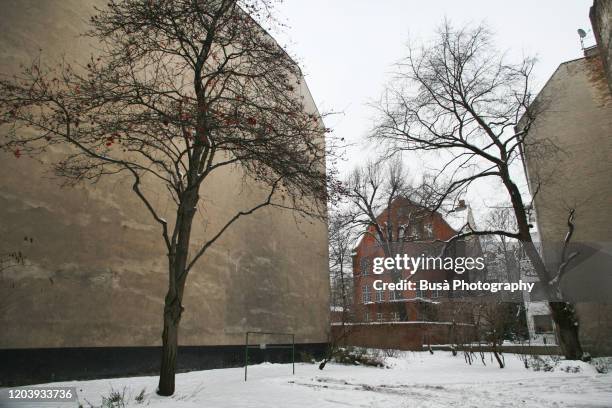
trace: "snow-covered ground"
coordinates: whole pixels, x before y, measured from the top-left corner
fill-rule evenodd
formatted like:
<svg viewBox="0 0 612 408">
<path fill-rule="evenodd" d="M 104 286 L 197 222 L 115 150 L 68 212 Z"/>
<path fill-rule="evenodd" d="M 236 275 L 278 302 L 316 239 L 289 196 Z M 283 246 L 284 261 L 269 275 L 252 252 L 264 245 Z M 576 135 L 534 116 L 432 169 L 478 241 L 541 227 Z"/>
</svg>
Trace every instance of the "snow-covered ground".
<svg viewBox="0 0 612 408">
<path fill-rule="evenodd" d="M 59 383 L 53 385 L 76 386 L 83 407 L 99 406 L 103 395 L 108 396 L 111 389 L 125 393 L 126 406 L 133 407 L 193 408 L 198 407 L 248 408 L 349 407 L 592 407 L 612 407 L 612 373 L 600 374 L 588 363 L 572 362 L 569 366 L 581 368 L 579 373 L 567 373 L 558 368 L 551 372 L 526 370 L 516 355 L 505 355 L 507 367 L 500 370 L 487 354 L 486 367 L 479 360 L 469 367 L 461 355 L 454 357 L 448 352 L 420 353 L 404 352 L 393 358 L 386 357 L 387 368 L 379 368 L 330 364 L 321 372 L 315 364 L 296 364 L 296 375 L 291 375 L 291 364 L 265 364 L 249 366 L 249 381 L 244 383 L 244 370 L 240 368 L 221 369 L 178 374 L 176 394 L 169 399 L 155 395 L 157 377 L 142 377 Z M 140 404 L 133 399 L 144 389 L 144 401 Z"/>
</svg>

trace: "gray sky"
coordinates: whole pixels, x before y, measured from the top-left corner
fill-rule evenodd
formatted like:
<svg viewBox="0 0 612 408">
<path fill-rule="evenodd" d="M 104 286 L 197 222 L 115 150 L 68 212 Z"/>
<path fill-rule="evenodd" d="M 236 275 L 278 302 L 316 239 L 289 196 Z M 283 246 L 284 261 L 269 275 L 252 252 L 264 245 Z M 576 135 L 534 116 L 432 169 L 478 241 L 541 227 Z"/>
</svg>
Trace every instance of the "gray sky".
<svg viewBox="0 0 612 408">
<path fill-rule="evenodd" d="M 593 0 L 516 0 L 511 2 L 471 0 L 461 2 L 444 0 L 426 2 L 405 0 L 286 0 L 279 8 L 280 15 L 289 26 L 284 37 L 275 35 L 298 60 L 304 71 L 308 85 L 320 110 L 344 111 L 343 115 L 328 119 L 327 125 L 333 128 L 335 135 L 360 145 L 348 151 L 348 162 L 341 164 L 340 170 L 344 174 L 372 154 L 372 149 L 362 141 L 371 126 L 372 110 L 366 106 L 367 102 L 378 97 L 393 68 L 392 64 L 405 55 L 405 45 L 408 39 L 428 39 L 446 15 L 455 25 L 484 22 L 496 33 L 497 44 L 512 55 L 535 55 L 539 58 L 535 69 L 534 88 L 538 91 L 560 63 L 582 56 L 576 28 L 590 29 L 588 12 Z M 590 30 L 586 42 L 590 46 L 594 41 Z"/>
</svg>

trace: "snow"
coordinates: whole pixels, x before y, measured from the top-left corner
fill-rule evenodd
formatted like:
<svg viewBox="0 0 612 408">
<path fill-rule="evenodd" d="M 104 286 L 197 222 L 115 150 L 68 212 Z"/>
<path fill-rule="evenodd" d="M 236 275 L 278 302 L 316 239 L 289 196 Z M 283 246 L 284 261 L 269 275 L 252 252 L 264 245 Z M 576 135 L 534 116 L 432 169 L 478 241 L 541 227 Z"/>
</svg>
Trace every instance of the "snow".
<svg viewBox="0 0 612 408">
<path fill-rule="evenodd" d="M 575 373 L 558 370 L 547 372 L 526 370 L 517 355 L 505 354 L 507 367 L 500 370 L 487 353 L 486 367 L 478 360 L 471 366 L 466 364 L 460 352 L 455 358 L 448 352 L 437 352 L 433 355 L 426 352 L 396 352 L 397 357 L 384 357 L 388 368 L 339 365 L 331 363 L 321 372 L 315 364 L 296 364 L 296 375 L 291 375 L 291 364 L 264 364 L 249 366 L 249 381 L 244 383 L 244 368 L 219 369 L 179 374 L 176 379 L 177 387 L 175 395 L 170 398 L 158 397 L 155 392 L 157 377 L 141 377 L 58 383 L 53 385 L 76 386 L 82 406 L 100 405 L 102 396 L 108 396 L 111 389 L 125 393 L 127 407 L 193 408 L 197 407 L 248 408 L 285 407 L 289 408 L 406 407 L 612 407 L 612 374 L 598 374 L 591 365 L 581 362 L 562 362 L 561 365 L 578 366 L 581 372 Z M 145 389 L 144 403 L 138 405 L 133 398 Z"/>
<path fill-rule="evenodd" d="M 417 321 L 381 321 L 359 322 L 344 322 L 346 323 L 338 322 L 333 322 L 332 325 L 337 326 L 342 325 L 347 326 L 376 325 L 417 325 L 421 324 L 436 325 L 446 325 L 467 326 L 473 326 L 473 324 L 467 323 L 439 322 L 441 321 Z"/>
<path fill-rule="evenodd" d="M 390 303 L 396 302 L 400 303 L 401 302 L 413 303 L 411 302 L 421 302 L 435 304 L 440 304 L 440 302 L 428 298 L 418 297 L 413 297 L 411 298 L 405 298 L 389 300 Z"/>
</svg>

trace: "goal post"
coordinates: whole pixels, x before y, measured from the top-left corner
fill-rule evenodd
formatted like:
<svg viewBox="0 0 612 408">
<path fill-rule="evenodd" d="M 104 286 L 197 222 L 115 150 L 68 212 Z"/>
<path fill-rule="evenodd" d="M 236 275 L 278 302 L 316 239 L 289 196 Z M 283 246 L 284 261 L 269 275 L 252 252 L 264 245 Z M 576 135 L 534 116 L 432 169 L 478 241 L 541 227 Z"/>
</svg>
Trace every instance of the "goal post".
<svg viewBox="0 0 612 408">
<path fill-rule="evenodd" d="M 249 358 L 249 349 L 258 349 L 262 350 L 269 349 L 291 349 L 292 374 L 295 374 L 295 333 L 283 332 L 250 331 L 247 331 L 245 335 L 245 342 L 244 365 L 245 370 L 244 373 L 244 380 L 247 381 L 248 366 Z M 291 337 L 291 344 L 270 344 L 264 343 L 250 344 L 250 342 L 256 335 L 265 336 L 284 336 L 288 338 Z"/>
</svg>

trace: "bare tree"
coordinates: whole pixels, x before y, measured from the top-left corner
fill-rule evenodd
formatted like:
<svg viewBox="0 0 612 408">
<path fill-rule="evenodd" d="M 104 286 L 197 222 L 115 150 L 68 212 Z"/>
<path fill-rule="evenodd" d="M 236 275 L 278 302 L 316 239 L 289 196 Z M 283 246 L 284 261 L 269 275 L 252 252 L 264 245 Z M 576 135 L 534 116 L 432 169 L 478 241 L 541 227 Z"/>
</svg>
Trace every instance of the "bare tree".
<svg viewBox="0 0 612 408">
<path fill-rule="evenodd" d="M 555 148 L 548 143 L 538 143 L 529 139 L 530 129 L 545 105 L 542 100 L 537 104 L 531 102 L 530 79 L 535 60 L 527 57 L 517 64 L 511 64 L 495 49 L 491 33 L 483 26 L 456 29 L 446 21 L 438 31 L 434 41 L 421 47 L 409 47 L 407 58 L 400 63 L 397 81 L 388 87 L 377 107 L 380 117 L 372 136 L 387 143 L 391 154 L 403 152 L 434 152 L 442 165 L 437 176 L 437 209 L 455 200 L 476 181 L 485 179 L 499 182 L 500 191 L 506 194 L 516 222 L 516 229 L 501 228 L 476 230 L 467 225 L 448 243 L 471 236 L 497 235 L 520 241 L 540 280 L 547 283 L 550 309 L 558 330 L 561 347 L 566 358 L 579 359 L 583 354 L 578 335 L 578 324 L 572 303 L 558 301 L 560 290 L 558 278 L 565 269 L 553 272 L 545 265 L 531 237 L 527 206 L 511 167 L 519 158 L 521 148 L 526 144 L 530 144 L 530 151 L 539 151 L 543 154 Z M 571 260 L 569 254 L 561 263 Z"/>
<path fill-rule="evenodd" d="M 510 302 L 504 302 L 497 299 L 489 299 L 491 300 L 478 302 L 473 305 L 473 310 L 476 333 L 478 336 L 479 343 L 483 341 L 489 347 L 497 362 L 500 368 L 505 368 L 505 363 L 501 349 L 504 340 L 511 339 L 521 332 L 521 325 L 520 320 L 516 318 L 516 305 Z"/>
<path fill-rule="evenodd" d="M 347 315 L 352 296 L 351 289 L 351 256 L 355 243 L 355 237 L 352 229 L 352 225 L 348 223 L 349 216 L 340 210 L 331 210 L 328 218 L 330 275 L 333 282 L 332 293 L 332 305 L 341 307 L 343 311 L 343 315 Z"/>
<path fill-rule="evenodd" d="M 350 175 L 344 187 L 349 206 L 350 221 L 358 235 L 362 237 L 368 236 L 373 238 L 377 246 L 381 248 L 385 257 L 390 258 L 396 255 L 405 253 L 406 243 L 422 240 L 423 236 L 420 230 L 425 219 L 432 215 L 429 209 L 430 189 L 424 184 L 417 188 L 412 185 L 409 177 L 400 160 L 391 160 L 384 162 L 369 162 L 365 166 L 356 168 Z M 406 308 L 398 301 L 397 306 L 400 320 L 406 320 Z M 391 273 L 394 282 L 399 282 L 402 278 L 401 271 L 393 269 Z"/>
<path fill-rule="evenodd" d="M 519 266 L 521 250 L 519 241 L 508 237 L 504 235 L 492 235 L 483 237 L 484 245 L 483 250 L 485 254 L 489 259 L 489 270 L 492 266 L 496 268 L 497 276 L 498 282 L 518 282 L 520 278 L 520 268 Z M 497 206 L 492 208 L 485 221 L 487 229 L 494 230 L 517 231 L 516 221 L 512 208 L 504 206 Z M 519 300 L 520 292 L 512 295 Z"/>
<path fill-rule="evenodd" d="M 87 180 L 94 182 L 107 175 L 128 174 L 133 178 L 133 190 L 160 227 L 168 258 L 168 290 L 165 298 L 162 357 L 158 394 L 168 396 L 174 393 L 179 324 L 183 310 L 182 300 L 188 275 L 196 263 L 233 223 L 267 206 L 290 208 L 309 216 L 323 215 L 326 190 L 324 130 L 319 114 L 306 110 L 300 72 L 294 60 L 255 22 L 265 20 L 271 13 L 271 4 L 266 0 L 109 0 L 108 5 L 91 18 L 91 29 L 86 35 L 100 43 L 100 52 L 78 66 L 64 61 L 53 69 L 36 61 L 20 74 L 0 81 L 0 123 L 9 128 L 9 135 L 1 147 L 17 156 L 42 154 L 49 145 L 68 145 L 71 152 L 54 166 L 56 173 L 69 183 Z M 203 183 L 212 175 L 229 166 L 243 171 L 244 181 L 267 189 L 266 197 L 257 205 L 238 211 L 194 250 L 191 244 L 191 233 Z M 166 192 L 174 207 L 170 214 L 174 219 L 166 220 L 145 193 L 152 190 Z"/>
<path fill-rule="evenodd" d="M 331 330 L 330 339 L 327 353 L 324 359 L 319 365 L 319 369 L 323 369 L 336 352 L 340 343 L 350 334 L 347 325 L 350 314 L 350 308 L 353 296 L 352 291 L 352 275 L 351 271 L 352 259 L 352 253 L 355 243 L 355 237 L 350 220 L 350 215 L 337 207 L 330 210 L 328 220 L 329 242 L 329 259 L 332 301 L 332 307 L 341 309 L 340 327 L 338 332 L 334 333 L 334 329 Z"/>
</svg>

